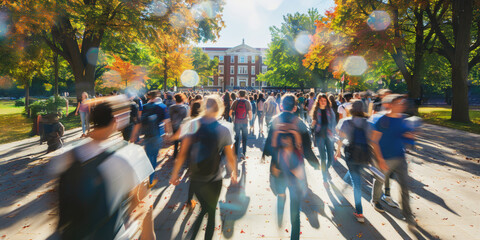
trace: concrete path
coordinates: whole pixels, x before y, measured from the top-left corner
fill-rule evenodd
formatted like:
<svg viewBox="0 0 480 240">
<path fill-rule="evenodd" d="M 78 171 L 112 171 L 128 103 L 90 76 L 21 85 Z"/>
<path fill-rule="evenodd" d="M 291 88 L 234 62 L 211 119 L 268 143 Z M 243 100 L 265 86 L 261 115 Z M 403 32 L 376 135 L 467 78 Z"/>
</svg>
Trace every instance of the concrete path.
<svg viewBox="0 0 480 240">
<path fill-rule="evenodd" d="M 365 174 L 362 203 L 367 222 L 363 224 L 357 223 L 352 214 L 354 210 L 353 193 L 352 188 L 342 179 L 346 172 L 346 166 L 343 160 L 336 161 L 330 170 L 333 180 L 330 188 L 326 189 L 323 185 L 320 172 L 307 165 L 307 176 L 309 188 L 308 196 L 302 201 L 301 226 L 301 239 L 480 239 L 480 208 L 478 202 L 480 179 L 480 136 L 464 132 L 431 125 L 423 125 L 421 136 L 415 149 L 410 150 L 408 157 L 411 180 L 411 201 L 412 209 L 417 218 L 419 226 L 418 231 L 410 232 L 402 218 L 400 210 L 386 207 L 387 213 L 377 213 L 369 203 L 371 188 L 371 177 Z M 41 157 L 47 146 L 38 146 L 38 137 L 0 146 L 0 239 L 56 239 L 54 232 L 57 216 L 55 197 L 55 180 L 45 174 L 47 160 Z M 289 239 L 290 234 L 289 213 L 289 201 L 286 202 L 283 218 L 277 212 L 277 201 L 269 186 L 269 164 L 260 163 L 261 150 L 265 138 L 257 135 L 248 137 L 247 161 L 239 162 L 241 177 L 240 185 L 230 186 L 229 179 L 224 179 L 223 188 L 218 206 L 216 227 L 214 239 Z M 184 181 L 176 187 L 168 184 L 173 160 L 167 156 L 171 154 L 171 149 L 164 149 L 160 155 L 157 175 L 159 182 L 150 194 L 154 204 L 155 231 L 158 239 L 184 239 L 190 237 L 190 229 L 199 211 L 199 206 L 192 212 L 188 212 L 184 207 L 188 190 L 188 182 Z M 398 185 L 394 182 L 391 187 L 393 198 L 400 202 Z M 79 129 L 67 132 L 71 140 L 80 136 Z M 204 231 L 200 230 L 197 239 L 203 239 Z"/>
</svg>

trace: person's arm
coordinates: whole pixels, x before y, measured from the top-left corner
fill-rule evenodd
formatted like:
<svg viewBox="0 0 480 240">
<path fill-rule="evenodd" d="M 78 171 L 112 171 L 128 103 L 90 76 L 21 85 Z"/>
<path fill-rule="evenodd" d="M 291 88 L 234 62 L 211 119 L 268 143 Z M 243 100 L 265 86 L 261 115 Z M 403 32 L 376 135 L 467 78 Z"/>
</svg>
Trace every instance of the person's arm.
<svg viewBox="0 0 480 240">
<path fill-rule="evenodd" d="M 81 102 L 79 102 L 78 101 L 77 106 L 75 113 L 75 116 L 77 116 L 79 111 L 80 105 Z"/>
<path fill-rule="evenodd" d="M 229 145 L 224 147 L 224 152 L 227 159 L 227 166 L 231 171 L 231 183 L 236 184 L 237 182 L 237 163 L 236 159 L 237 159 L 233 150 L 233 145 Z"/>
<path fill-rule="evenodd" d="M 379 144 L 379 140 L 381 139 L 382 135 L 382 133 L 378 131 L 374 130 L 373 129 L 371 136 L 371 142 L 373 149 L 375 155 L 380 169 L 384 171 L 386 171 L 388 170 L 388 166 L 387 166 L 382 154 L 381 151 Z"/>
<path fill-rule="evenodd" d="M 173 130 L 171 122 L 169 118 L 168 118 L 164 120 L 163 121 L 163 122 L 165 126 L 166 134 L 169 136 L 173 135 Z"/>
<path fill-rule="evenodd" d="M 339 139 L 337 141 L 337 148 L 334 158 L 335 156 L 335 160 L 339 160 L 337 159 L 341 157 L 341 151 L 343 144 L 342 138 L 343 139 L 347 138 L 346 134 L 342 131 L 338 130 L 339 135 Z"/>
<path fill-rule="evenodd" d="M 188 154 L 192 140 L 192 138 L 191 137 L 187 137 L 181 141 L 182 145 L 182 146 L 176 160 L 175 161 L 170 181 L 170 184 L 177 185 L 180 183 L 180 178 L 179 173 L 180 169 L 184 163 Z"/>
<path fill-rule="evenodd" d="M 249 112 L 248 110 L 249 119 L 250 121 L 253 117 L 252 106 L 250 102 L 247 101 L 249 106 Z"/>
<path fill-rule="evenodd" d="M 141 126 L 141 124 L 135 124 L 131 134 L 131 138 L 130 138 L 129 142 L 133 143 L 137 140 L 138 136 Z"/>
<path fill-rule="evenodd" d="M 233 111 L 236 106 L 236 99 L 232 104 L 231 108 L 230 106 L 229 117 L 232 118 L 232 115 Z"/>
</svg>

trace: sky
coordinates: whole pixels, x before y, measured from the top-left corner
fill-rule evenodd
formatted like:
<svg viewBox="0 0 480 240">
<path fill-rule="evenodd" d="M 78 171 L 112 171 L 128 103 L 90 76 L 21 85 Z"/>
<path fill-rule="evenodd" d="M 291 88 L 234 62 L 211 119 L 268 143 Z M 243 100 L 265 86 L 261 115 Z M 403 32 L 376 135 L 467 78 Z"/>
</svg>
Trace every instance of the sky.
<svg viewBox="0 0 480 240">
<path fill-rule="evenodd" d="M 226 27 L 221 30 L 219 39 L 214 43 L 210 42 L 198 44 L 201 47 L 234 47 L 241 44 L 243 39 L 245 39 L 245 44 L 255 48 L 266 48 L 271 39 L 269 27 L 274 25 L 279 27 L 283 20 L 283 16 L 289 13 L 293 13 L 298 12 L 306 14 L 309 8 L 316 8 L 322 14 L 326 11 L 334 7 L 334 0 L 225 0 L 226 4 L 224 5 L 223 18 Z"/>
</svg>

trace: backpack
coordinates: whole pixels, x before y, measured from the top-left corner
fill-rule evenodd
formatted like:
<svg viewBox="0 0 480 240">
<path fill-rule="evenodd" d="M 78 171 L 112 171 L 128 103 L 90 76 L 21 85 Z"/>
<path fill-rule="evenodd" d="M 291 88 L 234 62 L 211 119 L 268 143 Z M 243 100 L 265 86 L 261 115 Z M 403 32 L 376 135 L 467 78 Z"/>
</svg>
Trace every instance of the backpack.
<svg viewBox="0 0 480 240">
<path fill-rule="evenodd" d="M 235 112 L 235 122 L 241 121 L 246 119 L 247 117 L 247 108 L 246 104 L 247 100 L 241 99 L 242 100 L 238 100 L 234 110 Z"/>
<path fill-rule="evenodd" d="M 301 136 L 298 129 L 298 119 L 296 116 L 292 122 L 280 122 L 279 118 L 275 119 L 272 124 L 273 128 L 272 137 L 272 141 L 271 145 L 276 151 L 278 161 L 280 169 L 284 171 L 288 170 L 292 170 L 296 168 L 303 159 L 302 137 Z"/>
<path fill-rule="evenodd" d="M 349 138 L 349 144 L 345 147 L 345 151 L 346 159 L 354 163 L 359 164 L 370 164 L 373 155 L 372 152 L 371 147 L 369 144 L 366 130 L 368 122 L 364 119 L 361 127 L 356 126 L 353 122 L 353 119 L 350 123 L 353 129 L 352 134 Z"/>
<path fill-rule="evenodd" d="M 84 162 L 79 161 L 77 155 L 76 150 L 71 151 L 75 160 L 72 164 L 65 172 L 60 175 L 59 182 L 59 218 L 58 229 L 62 239 L 114 239 L 116 235 L 122 227 L 122 214 L 121 207 L 116 208 L 111 214 L 107 201 L 107 197 L 105 180 L 97 167 L 119 149 L 128 143 L 123 141 L 109 148 L 102 153 Z"/>
<path fill-rule="evenodd" d="M 266 114 L 268 116 L 273 116 L 275 113 L 277 105 L 274 101 L 270 101 L 267 105 Z"/>
<path fill-rule="evenodd" d="M 210 181 L 214 179 L 219 172 L 221 157 L 222 149 L 218 149 L 219 137 L 216 130 L 219 125 L 218 121 L 215 121 L 211 123 L 201 123 L 199 128 L 196 133 L 192 134 L 192 144 L 189 149 L 190 157 L 191 161 L 190 163 L 191 179 L 195 179 L 197 180 L 200 178 L 205 181 Z"/>
<path fill-rule="evenodd" d="M 266 101 L 262 100 L 259 100 L 257 106 L 257 110 L 263 112 L 264 110 L 264 102 Z"/>
<path fill-rule="evenodd" d="M 150 103 L 145 105 L 144 106 L 144 110 L 142 113 L 142 130 L 145 135 L 145 137 L 152 137 L 161 136 L 163 133 L 163 127 L 159 126 L 161 125 L 163 120 L 160 115 L 161 111 L 165 110 L 161 108 L 158 103 Z"/>
</svg>

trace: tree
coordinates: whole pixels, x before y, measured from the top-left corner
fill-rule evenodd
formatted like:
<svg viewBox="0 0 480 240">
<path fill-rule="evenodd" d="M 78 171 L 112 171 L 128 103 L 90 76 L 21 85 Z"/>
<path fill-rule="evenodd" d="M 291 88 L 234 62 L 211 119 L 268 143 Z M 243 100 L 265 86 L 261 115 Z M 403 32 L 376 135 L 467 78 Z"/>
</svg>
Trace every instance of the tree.
<svg viewBox="0 0 480 240">
<path fill-rule="evenodd" d="M 451 120 L 455 121 L 468 123 L 470 120 L 469 114 L 468 85 L 467 80 L 469 71 L 480 62 L 480 15 L 479 2 L 473 0 L 451 1 L 439 0 L 432 3 L 428 2 L 426 8 L 428 16 L 441 45 L 435 48 L 436 52 L 447 59 L 451 66 L 452 95 L 453 95 Z M 472 35 L 472 30 L 476 30 L 476 34 Z"/>
<path fill-rule="evenodd" d="M 105 73 L 103 77 L 103 81 L 102 85 L 105 87 L 109 87 L 119 89 L 125 89 L 130 87 L 135 89 L 139 89 L 146 86 L 144 82 L 148 79 L 147 74 L 145 70 L 142 66 L 135 65 L 127 61 L 122 60 L 122 58 L 116 55 L 113 55 L 115 62 L 105 67 L 111 71 Z"/>
<path fill-rule="evenodd" d="M 321 17 L 316 9 L 310 9 L 307 14 L 302 14 L 298 13 L 292 14 L 288 14 L 283 17 L 283 22 L 280 27 L 272 26 L 270 30 L 272 37 L 271 43 L 269 45 L 265 62 L 269 70 L 264 74 L 260 74 L 259 81 L 267 81 L 272 85 L 294 87 L 316 86 L 316 79 L 312 79 L 312 71 L 303 66 L 304 55 L 307 51 L 311 43 L 310 36 L 315 32 L 315 21 Z"/>
<path fill-rule="evenodd" d="M 218 74 L 218 67 L 219 61 L 217 58 L 211 59 L 209 57 L 201 48 L 195 47 L 195 49 L 194 47 L 189 55 L 189 56 L 192 60 L 192 64 L 193 68 L 198 74 L 200 78 L 200 81 L 202 85 L 208 85 L 208 80 L 209 82 L 211 77 Z"/>
<path fill-rule="evenodd" d="M 430 25 L 424 21 L 426 15 L 424 1 L 387 1 L 365 0 L 336 1 L 335 10 L 326 12 L 326 18 L 317 20 L 317 29 L 314 39 L 314 43 L 307 55 L 307 60 L 303 63 L 308 66 L 318 64 L 324 67 L 328 64 L 342 65 L 347 56 L 356 55 L 364 56 L 371 68 L 373 63 L 386 60 L 383 56 L 387 55 L 392 58 L 397 66 L 397 70 L 401 73 L 407 84 L 409 97 L 416 99 L 421 98 L 420 86 L 425 74 L 425 52 L 435 43 L 434 34 Z M 343 74 L 343 69 L 331 65 L 332 70 L 336 68 L 334 75 L 338 78 Z"/>
<path fill-rule="evenodd" d="M 69 63 L 74 76 L 77 96 L 84 91 L 94 94 L 95 73 L 99 49 L 105 41 L 116 41 L 120 43 L 128 44 L 132 39 L 151 40 L 157 35 L 157 31 L 172 28 L 186 29 L 187 34 L 176 37 L 197 41 L 203 41 L 215 39 L 223 25 L 221 13 L 223 2 L 219 0 L 211 1 L 206 5 L 202 0 L 193 0 L 189 1 L 179 0 L 165 1 L 167 2 L 141 0 L 137 1 L 112 0 L 54 1 L 42 0 L 38 1 L 26 0 L 6 0 L 1 3 L 1 7 L 6 7 L 12 19 L 13 27 L 9 36 L 14 38 L 19 35 L 32 34 L 41 34 L 43 39 L 53 51 L 61 56 Z"/>
</svg>

